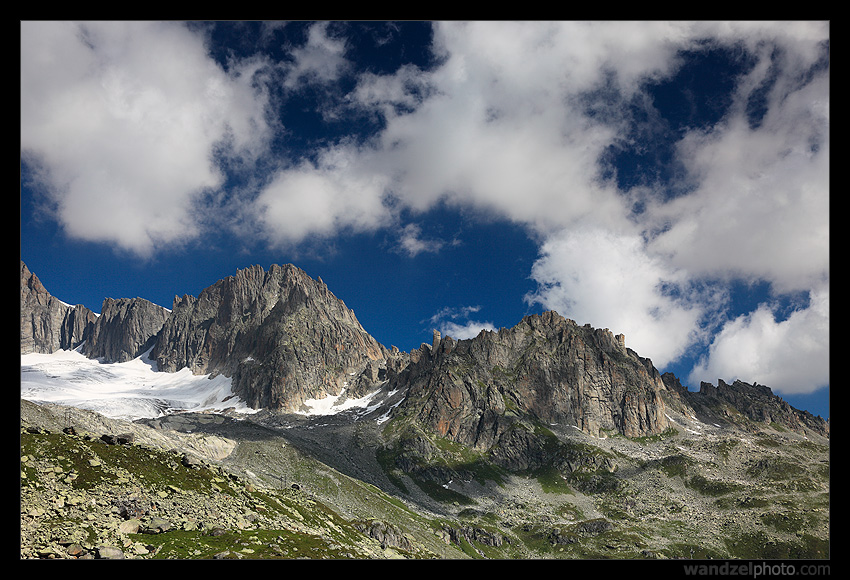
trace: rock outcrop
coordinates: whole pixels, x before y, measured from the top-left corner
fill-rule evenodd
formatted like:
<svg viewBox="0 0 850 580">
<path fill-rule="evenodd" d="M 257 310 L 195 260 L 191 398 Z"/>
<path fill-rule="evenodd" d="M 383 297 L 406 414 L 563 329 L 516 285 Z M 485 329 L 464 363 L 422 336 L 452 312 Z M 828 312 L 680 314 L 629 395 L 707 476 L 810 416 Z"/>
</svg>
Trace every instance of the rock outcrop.
<svg viewBox="0 0 850 580">
<path fill-rule="evenodd" d="M 537 426 L 573 427 L 596 438 L 607 433 L 636 437 L 657 434 L 668 428 L 665 399 L 677 401 L 677 396 L 668 392 L 658 372 L 649 361 L 625 347 L 623 336 L 616 337 L 608 330 L 581 326 L 553 312 L 526 317 L 513 328 L 482 332 L 475 338 L 457 341 L 449 337 L 435 337 L 433 346 L 425 344 L 410 355 L 411 364 L 389 382 L 387 389 L 408 389 L 405 399 L 393 416 L 422 430 L 486 453 L 504 467 L 515 470 L 532 468 L 554 460 L 546 451 L 546 438 L 538 435 Z M 401 444 L 410 447 L 416 457 L 427 457 L 430 451 L 426 439 L 414 437 Z"/>
<path fill-rule="evenodd" d="M 119 299 L 106 298 L 103 303 L 101 314 L 93 326 L 81 351 L 89 358 L 99 358 L 107 362 L 126 362 L 139 356 L 154 345 L 158 333 L 168 318 L 170 311 L 143 298 Z"/>
<path fill-rule="evenodd" d="M 197 374 L 219 373 L 233 378 L 233 391 L 252 407 L 291 411 L 298 410 L 307 399 L 339 395 L 364 374 L 375 375 L 375 365 L 382 366 L 388 355 L 387 350 L 364 330 L 351 310 L 330 292 L 321 279 L 313 280 L 303 271 L 292 265 L 272 265 L 267 273 L 261 266 L 249 267 L 204 289 L 197 298 L 191 296 L 175 297 L 171 315 L 163 328 L 152 354 L 160 370 L 172 372 L 187 367 Z"/>
<path fill-rule="evenodd" d="M 75 348 L 85 341 L 97 318 L 93 312 L 82 305 L 72 306 L 60 301 L 49 293 L 35 274 L 29 271 L 25 263 L 21 260 L 21 288 L 20 305 L 21 327 L 21 354 L 36 353 L 49 354 L 61 349 L 68 350 Z"/>
<path fill-rule="evenodd" d="M 772 392 L 769 387 L 755 383 L 751 384 L 736 379 L 731 385 L 719 379 L 716 387 L 710 383 L 702 382 L 699 391 L 693 392 L 686 389 L 672 373 L 665 373 L 662 378 L 669 388 L 679 393 L 704 423 L 731 424 L 746 430 L 760 429 L 759 424 L 772 424 L 803 434 L 810 432 L 828 438 L 830 434 L 830 426 L 828 421 L 807 411 L 797 409 Z"/>
</svg>

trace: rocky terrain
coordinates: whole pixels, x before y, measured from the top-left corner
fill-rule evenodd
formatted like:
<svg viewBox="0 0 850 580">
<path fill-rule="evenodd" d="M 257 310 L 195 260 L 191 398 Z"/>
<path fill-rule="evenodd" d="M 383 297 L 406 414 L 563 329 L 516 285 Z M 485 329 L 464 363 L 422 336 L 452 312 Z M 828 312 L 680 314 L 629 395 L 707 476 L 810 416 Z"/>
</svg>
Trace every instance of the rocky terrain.
<svg viewBox="0 0 850 580">
<path fill-rule="evenodd" d="M 829 559 L 830 471 L 829 422 L 790 406 L 766 387 L 739 381 L 689 391 L 627 347 L 625 337 L 570 321 L 553 312 L 526 317 L 514 327 L 459 341 L 435 333 L 433 342 L 407 353 L 378 344 L 327 287 L 293 266 L 249 267 L 194 296 L 176 297 L 171 312 L 139 300 L 105 300 L 103 314 L 74 335 L 87 355 L 117 361 L 147 347 L 163 373 L 188 368 L 197 373 L 231 376 L 235 393 L 260 412 L 251 415 L 184 413 L 126 423 L 78 409 L 21 401 L 21 556 L 25 558 L 569 558 L 573 559 L 784 558 Z M 60 332 L 75 309 L 53 299 L 22 263 L 21 294 L 22 353 L 70 347 Z M 372 406 L 319 418 L 294 413 L 309 397 L 373 395 Z"/>
<path fill-rule="evenodd" d="M 660 437 L 632 439 L 617 435 L 597 439 L 572 431 L 553 434 L 573 447 L 579 468 L 567 474 L 545 467 L 529 473 L 470 467 L 470 462 L 444 463 L 443 482 L 406 473 L 382 460 L 379 445 L 383 430 L 375 420 L 335 417 L 323 420 L 266 412 L 247 420 L 218 415 L 183 414 L 132 423 L 110 420 L 85 410 L 21 402 L 21 558 L 436 558 L 567 558 L 574 559 L 829 558 L 829 440 L 814 435 L 806 436 L 771 425 L 752 425 L 750 431 L 712 426 L 680 415 Z M 442 443 L 460 458 L 472 451 Z"/>
</svg>

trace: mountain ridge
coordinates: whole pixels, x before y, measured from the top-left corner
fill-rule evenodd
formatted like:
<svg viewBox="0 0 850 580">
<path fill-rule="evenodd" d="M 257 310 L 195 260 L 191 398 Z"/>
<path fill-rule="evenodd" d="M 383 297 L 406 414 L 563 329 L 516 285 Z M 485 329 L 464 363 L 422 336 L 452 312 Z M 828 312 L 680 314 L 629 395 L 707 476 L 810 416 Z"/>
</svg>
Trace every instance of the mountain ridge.
<svg viewBox="0 0 850 580">
<path fill-rule="evenodd" d="M 107 545 L 131 547 L 126 556 L 145 558 L 174 554 L 183 536 L 160 532 L 157 539 L 120 531 L 141 519 L 145 530 L 161 529 L 163 516 L 192 539 L 194 557 L 243 557 L 233 552 L 216 552 L 209 535 L 223 526 L 230 539 L 266 557 L 295 557 L 293 548 L 354 529 L 380 544 L 354 536 L 329 544 L 309 557 L 339 557 L 608 558 L 829 557 L 829 422 L 793 408 L 765 386 L 743 382 L 707 384 L 694 393 L 626 346 L 626 336 L 576 323 L 552 311 L 523 317 L 516 325 L 461 340 L 435 332 L 432 341 L 408 352 L 385 347 L 370 337 L 344 303 L 294 265 L 246 268 L 202 291 L 198 297 L 176 297 L 171 311 L 138 299 L 106 299 L 104 311 L 88 328 L 76 352 L 107 361 L 149 347 L 143 363 L 160 373 L 170 368 L 231 377 L 232 392 L 255 406 L 256 413 L 192 412 L 190 406 L 155 418 L 113 421 L 84 410 L 22 400 L 22 556 L 64 557 L 65 530 L 78 525 L 82 506 L 99 505 L 85 524 Z M 72 308 L 51 297 L 32 275 L 22 276 L 22 353 L 39 339 L 52 346 Z M 203 494 L 182 489 L 183 471 L 199 468 L 194 460 L 174 461 L 174 453 L 201 455 L 214 466 L 213 484 Z M 332 414 L 300 412 L 311 397 L 341 401 L 366 395 L 366 407 L 345 407 Z M 147 462 L 137 463 L 141 454 L 175 478 L 165 489 L 151 483 Z M 110 507 L 120 497 L 120 506 L 150 506 L 150 512 L 122 522 Z M 110 473 L 75 460 L 70 448 L 113 462 Z M 219 496 L 226 480 L 238 481 L 251 506 Z M 95 489 L 80 489 L 77 483 L 95 475 L 103 482 Z M 98 553 L 95 545 L 74 546 L 75 558 Z M 24 335 L 36 319 L 44 333 Z M 302 516 L 323 524 L 304 528 Z M 259 497 L 278 499 L 258 509 Z M 163 325 L 150 337 L 163 313 L 168 312 Z"/>
<path fill-rule="evenodd" d="M 381 387 L 414 395 L 425 393 L 424 407 L 416 413 L 426 427 L 461 443 L 488 448 L 512 426 L 516 409 L 545 423 L 566 423 L 596 437 L 606 430 L 632 437 L 660 434 L 670 425 L 664 413 L 669 406 L 682 413 L 717 415 L 717 405 L 747 406 L 737 411 L 754 420 L 775 420 L 792 429 L 812 430 L 828 437 L 829 422 L 793 408 L 766 387 L 737 381 L 730 387 L 721 380 L 713 391 L 706 382 L 696 394 L 684 388 L 673 374 L 661 375 L 651 362 L 625 346 L 625 335 L 576 323 L 552 311 L 526 316 L 512 328 L 481 332 L 471 339 L 457 340 L 435 332 L 433 341 L 407 353 L 378 343 L 362 326 L 354 314 L 320 279 L 315 280 L 293 264 L 246 267 L 206 288 L 197 296 L 175 296 L 170 310 L 140 298 L 105 298 L 99 317 L 83 306 L 71 307 L 52 296 L 21 259 L 21 354 L 80 347 L 85 356 L 111 362 L 129 361 L 149 348 L 159 370 L 170 373 L 187 367 L 195 374 L 223 374 L 233 379 L 233 391 L 251 407 L 290 412 L 299 410 L 307 400 L 333 396 L 362 396 Z"/>
</svg>

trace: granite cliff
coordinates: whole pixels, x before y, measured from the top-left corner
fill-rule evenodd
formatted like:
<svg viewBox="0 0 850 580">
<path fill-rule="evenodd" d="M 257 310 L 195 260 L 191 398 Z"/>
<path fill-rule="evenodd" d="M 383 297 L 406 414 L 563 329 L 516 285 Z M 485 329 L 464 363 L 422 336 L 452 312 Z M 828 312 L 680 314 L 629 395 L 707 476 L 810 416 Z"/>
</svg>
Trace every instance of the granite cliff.
<svg viewBox="0 0 850 580">
<path fill-rule="evenodd" d="M 625 347 L 623 335 L 614 336 L 609 330 L 581 326 L 551 311 L 526 317 L 513 328 L 481 332 L 476 338 L 459 341 L 436 334 L 433 346 L 426 345 L 412 356 L 410 366 L 391 383 L 409 385 L 408 401 L 421 401 L 416 412 L 419 419 L 442 435 L 475 447 L 489 447 L 506 431 L 505 416 L 531 415 L 547 424 L 566 424 L 597 437 L 604 429 L 628 436 L 641 436 L 659 433 L 668 427 L 662 395 L 667 389 L 651 362 Z"/>
<path fill-rule="evenodd" d="M 49 293 L 35 274 L 28 269 L 22 260 L 20 264 L 21 285 L 20 306 L 21 328 L 21 354 L 36 353 L 52 353 L 59 349 L 68 350 L 78 347 L 85 339 L 97 319 L 94 313 L 82 305 L 72 306 L 60 301 Z"/>
<path fill-rule="evenodd" d="M 156 341 L 158 333 L 168 318 L 170 311 L 141 298 L 119 299 L 105 298 L 101 313 L 87 335 L 81 352 L 90 358 L 99 358 L 109 362 L 126 362 L 139 356 L 151 348 Z"/>
<path fill-rule="evenodd" d="M 707 423 L 733 425 L 748 431 L 754 431 L 764 424 L 771 424 L 803 434 L 815 434 L 828 438 L 830 434 L 830 426 L 828 421 L 807 411 L 797 409 L 772 392 L 769 387 L 755 383 L 751 384 L 736 379 L 731 385 L 718 379 L 718 386 L 702 381 L 699 391 L 688 391 L 672 373 L 664 373 L 661 378 L 671 391 L 678 393 L 700 420 Z"/>
<path fill-rule="evenodd" d="M 339 395 L 351 386 L 350 392 L 356 393 L 355 384 L 371 386 L 389 352 L 364 330 L 351 310 L 330 292 L 321 279 L 313 280 L 302 270 L 291 265 L 272 265 L 268 272 L 258 266 L 247 268 L 204 289 L 197 298 L 189 296 L 175 297 L 171 315 L 165 323 L 151 355 L 160 369 L 169 373 L 187 367 L 197 374 L 220 373 L 233 378 L 234 392 L 253 407 L 290 411 L 297 410 L 308 399 Z"/>
<path fill-rule="evenodd" d="M 553 464 L 571 472 L 579 461 L 587 461 L 554 442 L 549 429 L 574 430 L 593 437 L 612 435 L 643 437 L 660 434 L 670 427 L 668 411 L 692 412 L 677 393 L 668 389 L 649 359 L 642 358 L 625 346 L 625 336 L 578 324 L 551 311 L 526 317 L 513 328 L 482 332 L 474 338 L 458 341 L 435 332 L 433 342 L 411 353 L 409 365 L 388 380 L 388 390 L 407 392 L 392 416 L 387 447 L 396 467 L 407 473 L 429 471 L 431 465 L 444 459 L 435 436 L 461 445 L 485 456 L 487 461 L 511 471 L 537 470 Z"/>
</svg>

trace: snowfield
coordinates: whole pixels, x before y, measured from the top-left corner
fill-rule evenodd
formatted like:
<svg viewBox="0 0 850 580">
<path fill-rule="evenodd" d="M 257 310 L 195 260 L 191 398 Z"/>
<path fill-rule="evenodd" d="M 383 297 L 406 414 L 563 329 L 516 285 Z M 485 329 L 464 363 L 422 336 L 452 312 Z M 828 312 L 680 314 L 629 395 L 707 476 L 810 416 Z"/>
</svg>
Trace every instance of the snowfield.
<svg viewBox="0 0 850 580">
<path fill-rule="evenodd" d="M 226 411 L 249 414 L 257 412 L 232 393 L 231 379 L 223 376 L 195 375 L 187 368 L 174 373 L 158 372 L 156 362 L 148 358 L 148 352 L 127 363 L 107 363 L 85 357 L 78 349 L 71 351 L 61 350 L 51 354 L 21 354 L 21 398 L 37 403 L 48 402 L 91 410 L 111 418 L 130 420 L 159 417 L 171 413 L 185 411 Z M 322 400 L 307 401 L 305 414 L 314 415 L 334 414 L 357 407 L 368 407 L 370 398 L 345 400 L 343 404 L 334 405 L 339 397 L 329 397 Z"/>
</svg>

